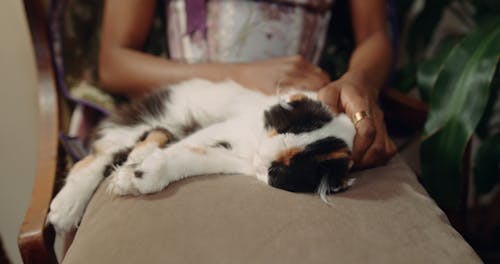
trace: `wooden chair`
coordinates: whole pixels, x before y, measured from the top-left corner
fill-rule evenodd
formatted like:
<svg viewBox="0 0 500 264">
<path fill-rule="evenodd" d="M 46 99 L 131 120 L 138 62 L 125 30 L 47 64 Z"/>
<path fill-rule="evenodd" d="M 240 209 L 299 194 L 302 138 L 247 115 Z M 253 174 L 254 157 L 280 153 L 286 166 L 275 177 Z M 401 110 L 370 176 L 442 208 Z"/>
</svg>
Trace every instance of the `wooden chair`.
<svg viewBox="0 0 500 264">
<path fill-rule="evenodd" d="M 53 52 L 50 45 L 47 18 L 46 12 L 42 0 L 23 0 L 30 30 L 36 58 L 36 66 L 38 71 L 39 107 L 40 122 L 39 151 L 36 175 L 31 200 L 19 233 L 18 242 L 23 261 L 27 263 L 57 263 L 54 247 L 55 233 L 53 227 L 45 224 L 50 203 L 57 189 L 57 184 L 60 180 L 65 167 L 64 158 L 66 154 L 58 141 L 58 134 L 68 116 L 64 112 L 64 100 L 59 92 L 55 74 Z M 388 118 L 405 126 L 416 128 L 421 128 L 425 119 L 427 111 L 427 106 L 421 102 L 410 98 L 393 89 L 387 89 L 382 95 Z"/>
<path fill-rule="evenodd" d="M 54 193 L 57 172 L 60 165 L 58 158 L 63 154 L 59 152 L 58 133 L 60 126 L 59 115 L 60 111 L 59 100 L 55 78 L 55 72 L 53 67 L 52 54 L 49 43 L 47 21 L 42 1 L 25 0 L 24 4 L 35 52 L 36 66 L 38 72 L 39 106 L 39 158 L 37 164 L 37 169 L 31 201 L 20 230 L 18 241 L 20 252 L 25 263 L 58 263 L 53 248 L 55 235 L 52 227 L 45 224 L 49 206 Z"/>
</svg>

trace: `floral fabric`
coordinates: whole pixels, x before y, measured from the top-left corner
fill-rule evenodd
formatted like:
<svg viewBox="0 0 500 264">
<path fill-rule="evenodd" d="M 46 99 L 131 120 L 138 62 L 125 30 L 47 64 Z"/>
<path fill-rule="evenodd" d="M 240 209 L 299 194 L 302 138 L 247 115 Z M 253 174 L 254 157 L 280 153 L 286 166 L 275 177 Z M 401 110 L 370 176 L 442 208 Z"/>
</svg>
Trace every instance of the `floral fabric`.
<svg viewBox="0 0 500 264">
<path fill-rule="evenodd" d="M 328 0 L 279 0 L 271 1 L 225 0 L 212 0 L 206 1 L 206 27 L 194 32 L 189 32 L 188 28 L 189 8 L 190 0 L 170 0 L 167 5 L 168 44 L 171 58 L 191 63 L 204 62 L 241 62 L 266 59 L 276 57 L 300 54 L 313 62 L 318 63 L 323 48 L 331 14 L 330 8 L 334 1 Z"/>
</svg>

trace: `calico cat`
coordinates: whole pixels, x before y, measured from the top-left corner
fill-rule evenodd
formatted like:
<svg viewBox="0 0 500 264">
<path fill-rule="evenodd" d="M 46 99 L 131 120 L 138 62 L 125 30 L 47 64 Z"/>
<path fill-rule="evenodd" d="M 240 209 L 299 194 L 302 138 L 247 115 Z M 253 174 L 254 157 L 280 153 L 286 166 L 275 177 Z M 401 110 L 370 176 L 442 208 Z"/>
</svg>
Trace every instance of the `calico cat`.
<svg viewBox="0 0 500 264">
<path fill-rule="evenodd" d="M 257 179 L 277 188 L 294 192 L 319 192 L 323 197 L 327 194 L 343 190 L 349 186 L 347 178 L 355 129 L 350 119 L 345 114 L 335 114 L 316 98 L 317 93 L 293 90 L 279 96 L 267 96 L 230 81 L 215 83 L 199 79 L 195 79 L 159 90 L 144 98 L 133 102 L 119 109 L 97 127 L 89 155 L 74 165 L 70 171 L 64 186 L 51 203 L 48 221 L 59 231 L 65 231 L 78 225 L 85 208 L 96 188 L 105 177 L 109 177 L 108 191 L 117 195 L 138 195 L 159 192 L 170 183 L 186 177 L 205 174 L 234 173 L 249 175 L 256 175 Z"/>
</svg>

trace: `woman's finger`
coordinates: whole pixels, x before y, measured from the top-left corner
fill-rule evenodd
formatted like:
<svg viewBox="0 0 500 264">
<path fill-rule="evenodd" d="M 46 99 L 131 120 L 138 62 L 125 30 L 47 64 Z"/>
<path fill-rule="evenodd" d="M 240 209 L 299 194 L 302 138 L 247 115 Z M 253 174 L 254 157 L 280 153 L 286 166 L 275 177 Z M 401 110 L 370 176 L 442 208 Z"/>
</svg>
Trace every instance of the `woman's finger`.
<svg viewBox="0 0 500 264">
<path fill-rule="evenodd" d="M 371 103 L 368 99 L 361 96 L 354 90 L 352 86 L 344 86 L 342 92 L 340 100 L 344 109 L 346 114 L 353 120 L 356 131 L 356 134 L 354 138 L 353 149 L 353 154 L 352 158 L 355 164 L 360 162 L 366 152 L 373 143 L 378 133 L 374 117 L 373 108 Z M 361 117 L 361 119 L 356 119 L 358 115 L 364 113 Z"/>
<path fill-rule="evenodd" d="M 372 118 L 366 118 L 355 124 L 356 134 L 354 138 L 352 156 L 355 166 L 359 163 L 361 164 L 364 156 L 367 151 L 374 142 L 376 138 L 377 132 Z"/>
<path fill-rule="evenodd" d="M 392 158 L 392 157 L 396 155 L 397 151 L 397 148 L 395 144 L 391 138 L 387 135 L 386 142 L 386 153 L 388 153 L 388 156 Z"/>
<path fill-rule="evenodd" d="M 367 168 L 382 164 L 387 160 L 385 145 L 385 140 L 383 135 L 380 135 L 383 133 L 377 133 L 376 138 L 366 151 L 360 161 L 355 165 L 360 168 Z"/>
<path fill-rule="evenodd" d="M 384 164 L 391 158 L 396 154 L 396 149 L 395 145 L 392 141 L 388 135 L 383 118 L 381 111 L 377 111 L 378 116 L 374 118 L 374 124 L 377 131 L 375 140 L 366 151 L 359 163 L 357 165 L 362 168 L 372 167 Z"/>
</svg>

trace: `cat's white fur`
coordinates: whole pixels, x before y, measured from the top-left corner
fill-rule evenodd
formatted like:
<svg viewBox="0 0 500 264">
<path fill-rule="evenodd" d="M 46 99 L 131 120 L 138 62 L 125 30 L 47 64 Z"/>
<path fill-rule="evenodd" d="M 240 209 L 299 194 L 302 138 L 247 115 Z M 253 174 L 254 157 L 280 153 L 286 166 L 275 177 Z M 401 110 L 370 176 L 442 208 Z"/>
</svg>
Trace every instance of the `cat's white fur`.
<svg viewBox="0 0 500 264">
<path fill-rule="evenodd" d="M 103 137 L 93 143 L 96 154 L 82 167 L 70 171 L 64 186 L 51 203 L 48 221 L 59 231 L 66 231 L 77 226 L 93 193 L 103 179 L 102 172 L 104 165 L 111 163 L 112 155 L 125 146 L 133 146 L 141 134 L 153 127 L 166 127 L 173 135 L 181 140 L 165 148 L 159 148 L 155 143 L 148 143 L 139 148 L 135 148 L 129 155 L 127 161 L 113 172 L 107 188 L 112 193 L 119 195 L 131 194 L 135 195 L 159 192 L 171 182 L 190 176 L 220 173 L 236 173 L 248 175 L 256 175 L 259 180 L 267 183 L 269 166 L 281 151 L 297 147 L 303 147 L 319 139 L 333 135 L 344 140 L 351 150 L 355 131 L 351 121 L 345 114 L 337 114 L 333 120 L 322 127 L 310 132 L 297 134 L 285 133 L 271 137 L 264 127 L 263 112 L 282 100 L 287 101 L 296 91 L 290 91 L 280 96 L 267 96 L 243 87 L 232 81 L 217 83 L 195 79 L 168 88 L 170 92 L 166 107 L 169 112 L 168 118 L 151 119 L 144 123 L 125 129 L 105 120 L 100 126 Z M 194 120 L 203 128 L 187 136 L 179 124 L 185 124 Z M 231 142 L 231 149 L 208 147 L 219 141 Z M 302 91 L 308 98 L 317 99 L 317 93 Z M 133 175 L 138 169 L 144 174 L 139 178 Z"/>
</svg>

